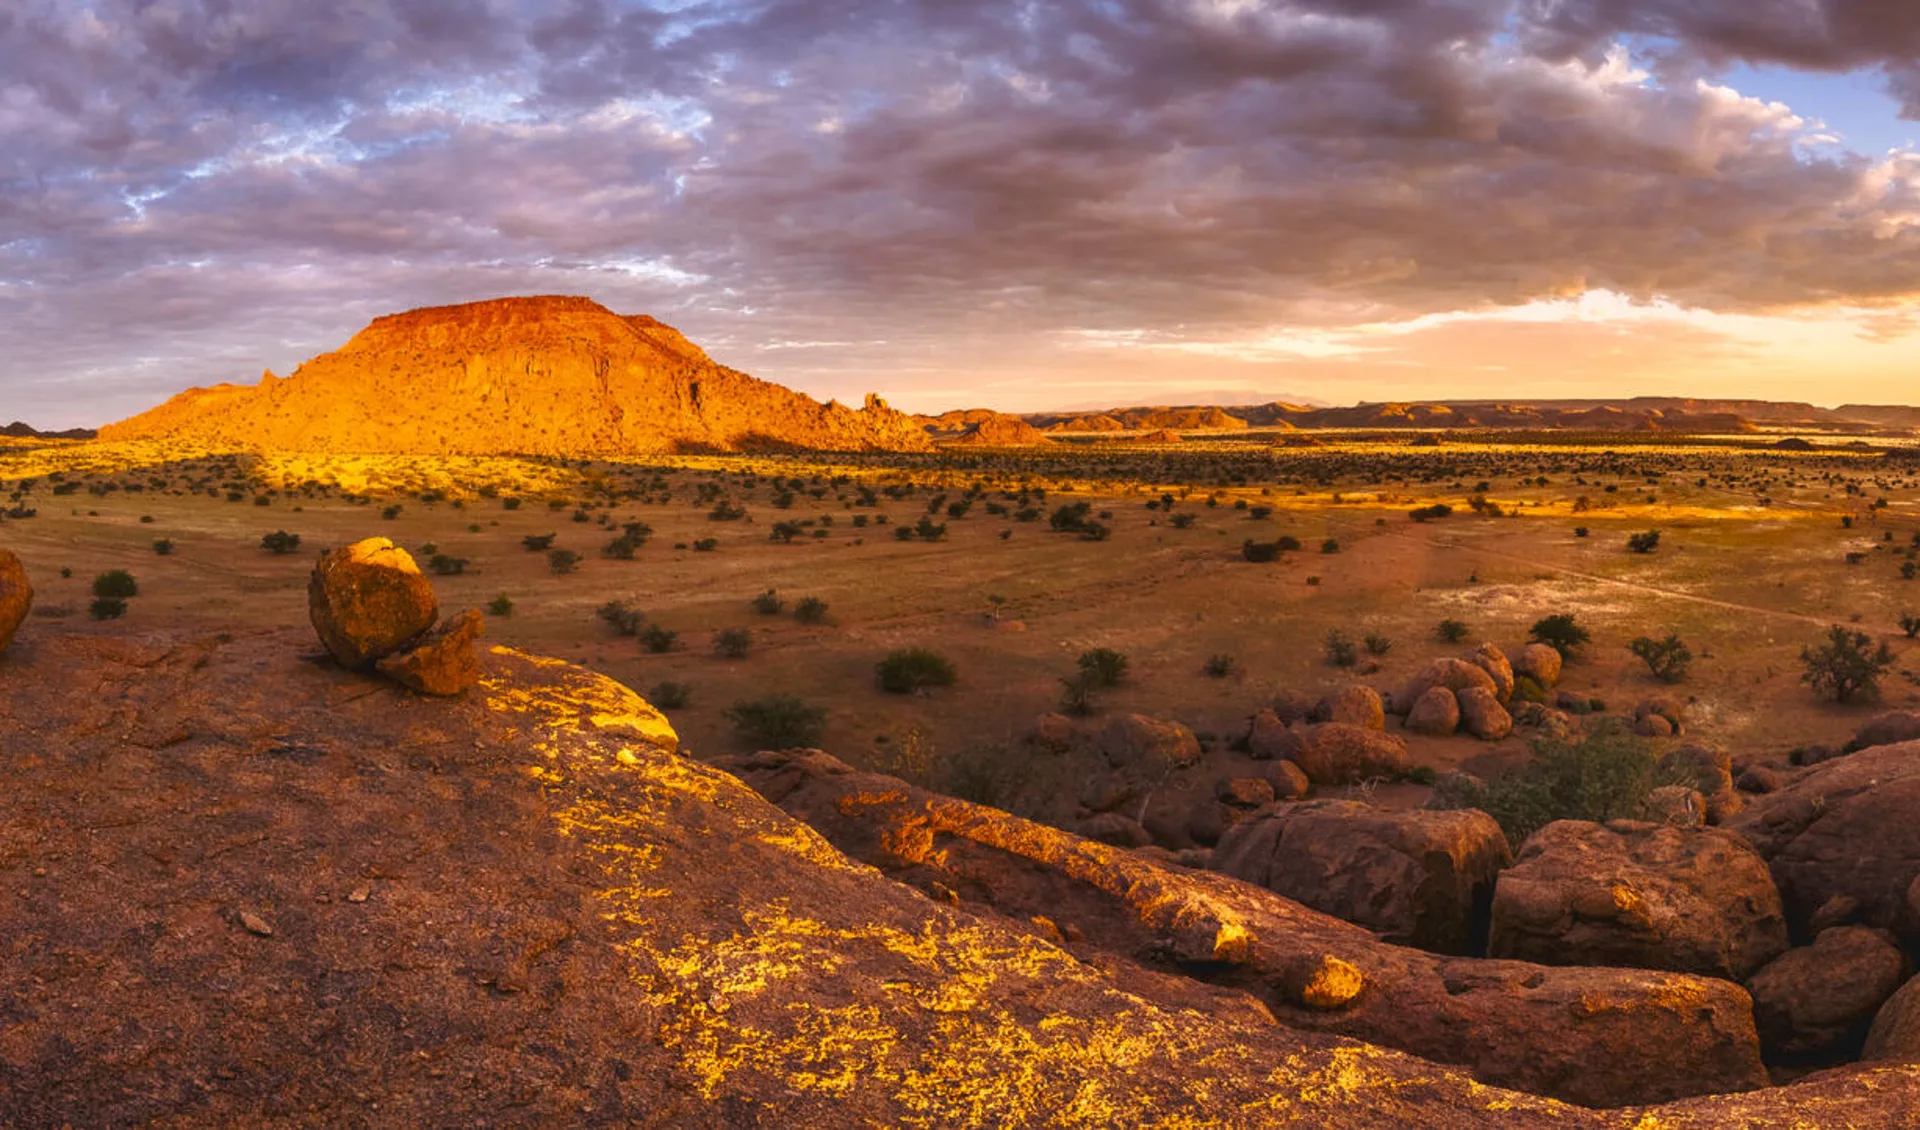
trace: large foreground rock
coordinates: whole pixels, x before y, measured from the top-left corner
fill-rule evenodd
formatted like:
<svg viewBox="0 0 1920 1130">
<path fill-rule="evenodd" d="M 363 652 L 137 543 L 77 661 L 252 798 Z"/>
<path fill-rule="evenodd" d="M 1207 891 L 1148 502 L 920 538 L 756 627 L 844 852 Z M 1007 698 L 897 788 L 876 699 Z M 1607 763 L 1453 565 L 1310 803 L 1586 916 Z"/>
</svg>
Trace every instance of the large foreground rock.
<svg viewBox="0 0 1920 1130">
<path fill-rule="evenodd" d="M 1920 1064 L 1920 977 L 1914 977 L 1901 986 L 1881 1008 L 1873 1020 L 1862 1055 L 1868 1060 L 1896 1060 Z"/>
<path fill-rule="evenodd" d="M 1858 1050 L 1875 1015 L 1902 982 L 1905 966 L 1904 956 L 1873 929 L 1842 926 L 1823 931 L 1811 946 L 1790 950 L 1755 973 L 1747 984 L 1755 1002 L 1756 1021 L 1764 1050 L 1770 1058 L 1791 1059 Z"/>
<path fill-rule="evenodd" d="M 1739 981 L 1788 949 L 1788 933 L 1778 894 L 1764 862 L 1741 839 L 1723 830 L 1623 821 L 1606 825 L 1564 819 L 1550 824 L 1530 836 L 1495 887 L 1489 953 L 1557 965 L 1610 965 L 1689 972 Z"/>
<path fill-rule="evenodd" d="M 1920 874 L 1920 741 L 1874 747 L 1820 764 L 1776 792 L 1750 798 L 1747 808 L 1729 822 L 1728 827 L 1746 837 L 1769 862 L 1790 919 L 1802 933 L 1816 912 L 1837 898 L 1853 900 L 1853 922 L 1895 931 L 1911 946 L 1920 943 L 1920 898 L 1912 895 Z"/>
<path fill-rule="evenodd" d="M 911 885 L 1024 922 L 1041 915 L 1075 939 L 1069 948 L 1092 963 L 1122 960 L 1249 990 L 1262 999 L 1286 1027 L 1350 1036 L 1462 1066 L 1484 1081 L 1602 1106 L 1761 1086 L 1765 1079 L 1746 992 L 1725 981 L 1632 969 L 1556 969 L 1526 963 L 1441 957 L 1378 941 L 1370 932 L 1228 876 L 1176 868 L 983 807 L 925 792 L 891 777 L 862 773 L 817 750 L 728 757 L 720 762 L 848 853 Z"/>
<path fill-rule="evenodd" d="M 17 556 L 9 550 L 0 549 L 0 653 L 5 652 L 21 624 L 29 614 L 34 594 L 24 567 Z"/>
<path fill-rule="evenodd" d="M 316 565 L 309 583 L 310 619 L 323 644 L 345 668 L 365 668 L 407 646 L 428 630 L 437 619 L 437 603 L 430 583 L 421 573 L 412 556 L 386 538 L 371 538 L 328 553 Z"/>
<path fill-rule="evenodd" d="M 1492 818 L 1479 811 L 1390 811 L 1351 801 L 1320 801 L 1270 806 L 1227 831 L 1209 864 L 1213 869 L 1276 892 L 1341 919 L 1368 927 L 1388 941 L 1448 954 L 1471 953 L 1486 941 L 1477 925 L 1484 920 L 1498 872 L 1512 861 L 1505 836 Z"/>
<path fill-rule="evenodd" d="M 478 682 L 480 670 L 475 646 L 483 631 L 483 618 L 477 610 L 469 609 L 432 629 L 406 650 L 380 659 L 375 666 L 380 673 L 414 690 L 431 695 L 449 696 L 461 694 Z"/>
<path fill-rule="evenodd" d="M 422 699 L 301 658 L 305 633 L 234 630 L 219 636 L 48 637 L 0 678 L 0 747 L 8 752 L 8 788 L 0 800 L 0 1126 L 620 1127 L 1286 1125 L 1334 1128 L 1894 1126 L 1920 1101 L 1920 1068 L 1894 1066 L 1827 1076 L 1794 1087 L 1601 1113 L 1475 1084 L 1457 1069 L 1279 1023 L 1255 996 L 1059 941 L 1073 932 L 1003 915 L 977 900 L 930 899 L 851 860 L 724 774 L 676 756 L 665 721 L 624 687 L 569 665 L 495 648 L 482 656 L 482 683 L 467 699 Z M 1740 1085 L 1712 1025 L 1735 1006 L 1712 984 L 1671 977 L 1467 962 L 1550 1023 L 1501 1053 L 1574 1080 L 1610 1077 L 1609 1054 L 1644 1058 L 1655 1068 L 1639 1087 Z M 1142 901 L 1169 895 L 1158 937 L 1208 938 L 1212 951 L 1269 953 L 1289 919 L 1239 916 L 1239 895 L 1292 904 L 1222 877 L 1196 875 L 1220 900 L 1196 898 L 1126 852 L 1085 844 L 1063 857 L 1144 882 Z M 1288 983 L 1313 1007 L 1378 1014 L 1392 971 L 1370 955 L 1351 969 L 1308 948 Z M 1080 882 L 1057 869 L 1062 919 L 1079 906 Z M 1403 954 L 1335 922 L 1326 935 Z M 1492 991 L 1463 977 L 1452 985 L 1470 1003 Z M 1493 1054 L 1465 1024 L 1466 1054 Z M 1592 1033 L 1565 1042 L 1555 1025 Z"/>
</svg>

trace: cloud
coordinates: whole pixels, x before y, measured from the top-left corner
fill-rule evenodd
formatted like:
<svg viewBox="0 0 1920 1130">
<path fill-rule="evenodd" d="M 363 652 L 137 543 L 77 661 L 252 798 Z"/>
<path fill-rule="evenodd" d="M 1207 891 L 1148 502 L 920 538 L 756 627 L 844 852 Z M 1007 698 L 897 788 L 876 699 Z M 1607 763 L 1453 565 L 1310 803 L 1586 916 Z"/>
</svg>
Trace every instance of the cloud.
<svg viewBox="0 0 1920 1130">
<path fill-rule="evenodd" d="M 1829 144 L 1795 109 L 1746 97 L 1714 77 L 1734 58 L 1831 70 L 1879 68 L 1898 89 L 1914 62 L 1920 18 L 1885 4 L 1772 0 L 921 0 L 697 2 L 356 0 L 348 5 L 268 0 L 28 0 L 0 9 L 0 412 L 71 424 L 131 413 L 188 383 L 246 378 L 338 344 L 375 313 L 504 293 L 577 292 L 677 323 L 721 359 L 846 400 L 871 385 L 896 395 L 1083 374 L 1075 335 L 1182 342 L 1342 342 L 1353 327 L 1509 309 L 1588 291 L 1736 316 L 1839 306 L 1899 327 L 1920 288 L 1920 158 L 1867 159 Z"/>
</svg>

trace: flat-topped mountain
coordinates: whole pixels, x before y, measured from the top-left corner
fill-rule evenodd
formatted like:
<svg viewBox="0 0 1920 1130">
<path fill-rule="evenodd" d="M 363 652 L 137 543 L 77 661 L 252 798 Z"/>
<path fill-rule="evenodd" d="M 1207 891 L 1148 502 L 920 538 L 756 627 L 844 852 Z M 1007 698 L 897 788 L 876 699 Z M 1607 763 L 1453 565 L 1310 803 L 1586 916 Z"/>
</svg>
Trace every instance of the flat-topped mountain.
<svg viewBox="0 0 1920 1130">
<path fill-rule="evenodd" d="M 817 400 L 719 364 L 672 327 L 648 316 L 621 316 L 584 297 L 514 297 L 381 316 L 338 350 L 309 360 L 284 379 L 267 372 L 256 386 L 225 384 L 189 390 L 147 412 L 100 430 L 103 439 L 172 439 L 237 450 L 297 450 L 345 453 L 606 455 L 711 450 L 923 450 L 930 446 L 919 426 L 872 395 L 861 410 Z"/>
</svg>

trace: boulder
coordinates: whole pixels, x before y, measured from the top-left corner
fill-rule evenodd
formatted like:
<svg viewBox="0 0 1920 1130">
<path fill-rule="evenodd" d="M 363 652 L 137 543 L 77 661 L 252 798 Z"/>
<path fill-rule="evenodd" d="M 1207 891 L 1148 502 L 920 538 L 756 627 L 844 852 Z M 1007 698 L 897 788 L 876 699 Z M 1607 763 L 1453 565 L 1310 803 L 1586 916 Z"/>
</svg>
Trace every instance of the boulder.
<svg viewBox="0 0 1920 1130">
<path fill-rule="evenodd" d="M 1453 692 L 1442 686 L 1433 686 L 1428 688 L 1407 712 L 1404 724 L 1405 730 L 1422 735 L 1440 737 L 1452 735 L 1458 728 L 1461 714 L 1458 700 Z"/>
<path fill-rule="evenodd" d="M 1089 779 L 1082 788 L 1078 798 L 1080 806 L 1093 813 L 1109 812 L 1119 808 L 1135 796 L 1134 786 L 1119 773 L 1101 773 Z"/>
<path fill-rule="evenodd" d="M 1303 799 L 1310 793 L 1311 783 L 1301 768 L 1292 760 L 1281 760 L 1273 763 L 1266 771 L 1276 800 L 1294 800 Z"/>
<path fill-rule="evenodd" d="M 1315 909 L 1371 929 L 1387 941 L 1440 953 L 1469 954 L 1484 944 L 1483 917 L 1498 872 L 1512 861 L 1507 841 L 1493 819 L 1479 811 L 1390 811 L 1351 801 L 1327 800 L 1274 806 L 1242 820 L 1222 837 L 1211 861 L 1214 869 L 1285 895 Z"/>
<path fill-rule="evenodd" d="M 1080 727 L 1068 716 L 1058 713 L 1048 713 L 1037 716 L 1028 735 L 1029 744 L 1055 752 L 1065 752 L 1073 747 L 1080 734 Z"/>
<path fill-rule="evenodd" d="M 1920 740 L 1920 712 L 1894 710 L 1877 714 L 1860 726 L 1850 744 L 1856 750 L 1878 746 Z"/>
<path fill-rule="evenodd" d="M 1778 893 L 1764 861 L 1739 837 L 1717 828 L 1687 828 L 1621 820 L 1604 825 L 1564 819 L 1547 825 L 1528 839 L 1495 888 L 1489 950 L 1492 955 L 1563 965 L 1619 965 L 1741 979 L 1788 949 L 1788 932 Z"/>
<path fill-rule="evenodd" d="M 1464 660 L 1448 658 L 1433 661 L 1415 675 L 1393 699 L 1396 711 L 1403 712 L 1410 709 L 1431 687 L 1440 686 L 1456 693 L 1469 687 L 1480 687 L 1492 692 L 1496 691 L 1494 680 L 1482 667 Z"/>
<path fill-rule="evenodd" d="M 1671 785 L 1653 789 L 1641 806 L 1642 819 L 1653 823 L 1692 827 L 1706 824 L 1706 800 L 1697 790 L 1685 785 Z"/>
<path fill-rule="evenodd" d="M 1258 760 L 1274 760 L 1291 757 L 1301 749 L 1300 737 L 1273 710 L 1263 710 L 1254 717 L 1247 741 L 1249 755 Z"/>
<path fill-rule="evenodd" d="M 1778 790 L 1787 782 L 1786 774 L 1776 767 L 1763 764 L 1755 764 L 1746 767 L 1740 773 L 1735 782 L 1737 790 L 1752 794 L 1769 794 Z"/>
<path fill-rule="evenodd" d="M 1203 752 L 1193 733 L 1181 723 L 1153 719 L 1139 714 L 1123 714 L 1113 718 L 1098 736 L 1098 747 L 1110 765 L 1116 768 L 1140 767 L 1157 772 L 1167 767 L 1187 765 L 1199 760 Z"/>
<path fill-rule="evenodd" d="M 1222 803 L 1241 808 L 1255 808 L 1272 803 L 1275 799 L 1275 789 L 1271 780 L 1265 778 L 1227 776 L 1219 779 L 1215 786 L 1215 797 Z"/>
<path fill-rule="evenodd" d="M 1920 977 L 1915 977 L 1903 984 L 1879 1009 L 1870 1027 L 1863 1051 L 1863 1058 L 1867 1060 L 1894 1060 L 1920 1063 Z"/>
<path fill-rule="evenodd" d="M 1756 1023 L 1767 1058 L 1790 1060 L 1850 1052 L 1861 1045 L 1876 1014 L 1900 985 L 1906 971 L 1904 956 L 1877 931 L 1857 926 L 1841 926 L 1822 931 L 1811 945 L 1790 950 L 1754 973 L 1746 984 L 1754 1000 Z"/>
<path fill-rule="evenodd" d="M 1505 653 L 1491 642 L 1483 644 L 1469 657 L 1469 661 L 1482 668 L 1493 680 L 1495 693 L 1499 702 L 1505 703 L 1511 700 L 1515 684 L 1515 672 Z"/>
<path fill-rule="evenodd" d="M 1115 812 L 1102 812 L 1091 817 L 1081 823 L 1081 834 L 1092 840 L 1118 847 L 1129 848 L 1143 847 L 1152 843 L 1153 839 L 1139 821 Z"/>
<path fill-rule="evenodd" d="M 483 616 L 477 610 L 469 609 L 433 628 L 407 649 L 379 659 L 375 667 L 380 673 L 418 692 L 440 696 L 454 696 L 463 693 L 477 682 L 480 674 L 475 645 L 484 630 Z"/>
<path fill-rule="evenodd" d="M 1892 930 L 1909 946 L 1920 945 L 1920 908 L 1908 894 L 1920 876 L 1920 741 L 1873 747 L 1817 765 L 1772 794 L 1750 797 L 1746 808 L 1727 825 L 1750 841 L 1768 862 L 1791 921 L 1802 928 L 1822 906 L 1838 895 L 1855 899 L 1859 924 Z"/>
<path fill-rule="evenodd" d="M 1456 693 L 1463 728 L 1480 740 L 1497 741 L 1511 734 L 1513 726 L 1512 718 L 1493 691 L 1479 687 L 1470 687 Z"/>
<path fill-rule="evenodd" d="M 1385 713 L 1381 696 L 1371 688 L 1357 684 L 1350 684 L 1323 698 L 1316 707 L 1313 716 L 1316 721 L 1343 723 L 1375 730 L 1383 730 Z"/>
<path fill-rule="evenodd" d="M 1670 695 L 1654 695 L 1643 700 L 1634 707 L 1633 716 L 1636 723 L 1644 723 L 1647 719 L 1657 717 L 1667 722 L 1670 734 L 1677 735 L 1684 733 L 1684 705 Z"/>
<path fill-rule="evenodd" d="M 327 553 L 314 568 L 309 585 L 309 613 L 317 636 L 342 666 L 354 669 L 370 668 L 376 661 L 406 647 L 433 626 L 439 612 L 432 588 L 410 554 L 387 539 L 376 537 Z"/>
<path fill-rule="evenodd" d="M 1405 774 L 1409 765 L 1405 741 L 1397 735 L 1341 723 L 1323 723 L 1295 728 L 1300 740 L 1300 748 L 1289 758 L 1298 764 L 1311 782 L 1317 785 L 1346 784 L 1379 777 L 1396 778 Z"/>
<path fill-rule="evenodd" d="M 14 552 L 0 548 L 0 653 L 5 652 L 21 624 L 27 617 L 31 609 L 34 593 L 23 565 Z"/>
<path fill-rule="evenodd" d="M 1560 681 L 1563 665 L 1563 658 L 1559 652 L 1548 644 L 1532 643 L 1524 647 L 1511 665 L 1515 675 L 1528 677 L 1544 690 L 1552 690 Z"/>
<path fill-rule="evenodd" d="M 1228 875 L 1171 867 L 980 806 L 927 793 L 895 779 L 859 772 L 821 752 L 799 750 L 718 758 L 719 767 L 756 787 L 854 858 L 922 891 L 962 893 L 961 910 L 980 905 L 1016 922 L 1042 914 L 1079 938 L 1075 955 L 1101 968 L 1142 968 L 1165 981 L 1195 974 L 1243 988 L 1266 1004 L 1282 1030 L 1350 1037 L 1460 1066 L 1484 1083 L 1525 1089 L 1597 1108 L 1762 1088 L 1766 1082 L 1746 992 L 1730 982 L 1650 970 L 1546 967 L 1526 963 L 1443 956 L 1379 941 L 1370 932 Z M 1302 1125 L 1391 1127 L 1355 1108 L 1365 1079 L 1349 1073 L 1333 1084 L 1332 1107 L 1302 1114 Z M 1401 1092 L 1407 1126 L 1460 1126 L 1423 1090 Z M 1314 970 L 1329 969 L 1329 991 L 1354 984 L 1325 959 L 1342 961 L 1360 973 L 1358 991 L 1306 999 Z M 1756 1126 L 1800 1109 L 1784 1102 L 1775 1107 L 1740 1107 Z M 1690 1115 L 1695 1125 L 1715 1125 L 1723 1099 Z M 1355 1068 L 1383 1053 L 1351 1048 Z M 1098 1119 L 1102 1124 L 1138 1122 L 1132 1112 Z M 1632 1125 L 1638 1118 L 1608 1116 L 1601 1125 Z M 1586 1113 L 1558 1108 L 1559 1119 L 1584 1119 Z M 1895 1092 L 1920 1095 L 1920 1078 Z"/>
<path fill-rule="evenodd" d="M 1660 714 L 1649 714 L 1635 720 L 1633 726 L 1634 733 L 1643 737 L 1658 739 L 1672 737 L 1677 731 L 1669 719 Z"/>
<path fill-rule="evenodd" d="M 1295 690 L 1289 690 L 1276 693 L 1270 709 L 1284 726 L 1290 726 L 1295 723 L 1309 721 L 1316 705 L 1315 700 L 1303 692 Z"/>
<path fill-rule="evenodd" d="M 1193 805 L 1188 814 L 1186 836 L 1193 843 L 1205 848 L 1214 846 L 1253 810 L 1210 798 L 1203 797 Z"/>
</svg>

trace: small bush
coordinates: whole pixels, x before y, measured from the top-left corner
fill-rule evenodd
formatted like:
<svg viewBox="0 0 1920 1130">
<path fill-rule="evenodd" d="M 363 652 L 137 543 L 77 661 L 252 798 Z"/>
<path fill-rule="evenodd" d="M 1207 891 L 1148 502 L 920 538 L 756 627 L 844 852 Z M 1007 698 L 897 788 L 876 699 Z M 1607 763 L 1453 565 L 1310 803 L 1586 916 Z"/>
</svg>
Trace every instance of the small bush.
<svg viewBox="0 0 1920 1130">
<path fill-rule="evenodd" d="M 1280 555 L 1280 546 L 1276 543 L 1260 543 L 1249 539 L 1243 542 L 1242 551 L 1243 558 L 1248 562 L 1257 563 L 1269 563 L 1277 560 Z"/>
<path fill-rule="evenodd" d="M 1388 654 L 1393 646 L 1393 641 L 1388 637 L 1375 633 L 1370 633 L 1364 637 L 1364 646 L 1369 654 L 1378 657 L 1382 657 Z"/>
<path fill-rule="evenodd" d="M 737 702 L 724 713 L 744 742 L 756 749 L 773 750 L 817 746 L 824 734 L 827 712 L 824 707 L 810 705 L 792 694 L 777 694 L 757 699 Z"/>
<path fill-rule="evenodd" d="M 167 556 L 172 554 L 175 547 L 173 541 L 167 538 L 159 538 L 152 543 L 152 550 L 156 555 Z"/>
<path fill-rule="evenodd" d="M 1574 528 L 1574 537 L 1581 539 L 1588 538 L 1590 534 L 1589 528 L 1584 526 Z"/>
<path fill-rule="evenodd" d="M 284 530 L 279 530 L 263 536 L 260 544 L 262 548 L 275 555 L 289 555 L 297 550 L 301 541 L 300 535 L 290 533 Z"/>
<path fill-rule="evenodd" d="M 656 624 L 647 627 L 640 635 L 640 641 L 645 650 L 654 654 L 666 654 L 676 649 L 679 633 Z"/>
<path fill-rule="evenodd" d="M 1444 619 L 1437 625 L 1436 633 L 1441 640 L 1450 644 L 1456 644 L 1462 641 L 1470 632 L 1469 626 L 1464 622 L 1454 619 Z"/>
<path fill-rule="evenodd" d="M 557 533 L 551 533 L 544 535 L 528 535 L 523 537 L 522 542 L 524 548 L 530 552 L 546 552 L 551 548 L 557 537 Z"/>
<path fill-rule="evenodd" d="M 1905 612 L 1900 616 L 1899 625 L 1907 639 L 1912 639 L 1920 636 L 1920 616 L 1910 612 Z"/>
<path fill-rule="evenodd" d="M 1174 528 L 1184 530 L 1195 526 L 1196 515 L 1186 512 L 1182 512 L 1172 515 L 1169 520 Z"/>
<path fill-rule="evenodd" d="M 1573 649 L 1588 642 L 1591 637 L 1587 630 L 1576 623 L 1576 613 L 1560 613 L 1543 618 L 1535 623 L 1530 630 L 1530 640 L 1554 647 L 1563 657 L 1568 656 Z"/>
<path fill-rule="evenodd" d="M 1657 548 L 1661 536 L 1660 531 L 1654 530 L 1634 534 L 1629 537 L 1627 544 L 1629 551 L 1636 554 L 1650 554 Z"/>
<path fill-rule="evenodd" d="M 1658 640 L 1644 636 L 1634 639 L 1629 645 L 1629 650 L 1647 664 L 1652 674 L 1663 682 L 1676 683 L 1684 680 L 1693 657 L 1690 650 L 1675 633 L 1670 633 L 1663 639 Z"/>
<path fill-rule="evenodd" d="M 506 594 L 501 594 L 488 603 L 487 610 L 490 614 L 496 617 L 506 617 L 511 615 L 515 604 Z"/>
<path fill-rule="evenodd" d="M 1114 649 L 1101 647 L 1089 650 L 1080 655 L 1077 661 L 1078 668 L 1099 688 L 1117 687 L 1125 678 L 1130 662 L 1124 654 Z"/>
<path fill-rule="evenodd" d="M 828 609 L 827 602 L 816 596 L 808 596 L 797 602 L 794 609 L 795 619 L 805 624 L 820 624 L 826 621 Z"/>
<path fill-rule="evenodd" d="M 550 571 L 553 575 L 567 575 L 574 572 L 582 559 L 578 553 L 567 549 L 550 549 L 548 553 L 548 563 Z"/>
<path fill-rule="evenodd" d="M 1801 656 L 1805 670 L 1801 679 L 1818 692 L 1841 703 L 1877 696 L 1879 679 L 1896 659 L 1891 650 L 1883 641 L 1876 647 L 1866 634 L 1835 625 L 1830 628 L 1826 642 L 1817 647 L 1804 647 Z"/>
<path fill-rule="evenodd" d="M 1336 629 L 1329 632 L 1325 638 L 1323 647 L 1328 664 L 1344 668 L 1355 666 L 1358 656 L 1358 649 L 1354 641 L 1341 631 Z"/>
<path fill-rule="evenodd" d="M 124 615 L 127 609 L 127 602 L 123 598 L 102 596 L 92 600 L 89 606 L 90 616 L 95 620 L 103 620 L 117 619 Z"/>
<path fill-rule="evenodd" d="M 692 550 L 696 552 L 712 552 L 716 550 L 718 545 L 717 539 L 709 537 L 695 540 L 692 544 Z"/>
<path fill-rule="evenodd" d="M 938 653 L 924 648 L 895 650 L 876 666 L 876 677 L 879 687 L 886 692 L 900 694 L 915 693 L 929 688 L 951 686 L 956 680 L 956 671 L 952 662 Z"/>
<path fill-rule="evenodd" d="M 437 575 L 449 576 L 463 574 L 467 565 L 470 563 L 468 559 L 455 557 L 442 553 L 434 553 L 429 559 L 428 565 L 430 570 Z"/>
<path fill-rule="evenodd" d="M 752 599 L 751 604 L 755 611 L 762 615 L 777 615 L 785 608 L 784 600 L 777 595 L 777 591 L 773 589 L 767 589 Z"/>
<path fill-rule="evenodd" d="M 647 692 L 647 700 L 658 709 L 667 710 L 680 709 L 688 704 L 692 690 L 688 684 L 671 681 L 663 681 L 653 685 Z"/>
<path fill-rule="evenodd" d="M 1415 509 L 1409 511 L 1409 517 L 1416 522 L 1423 522 L 1449 517 L 1452 513 L 1452 508 L 1445 504 L 1437 503 L 1429 506 Z"/>
<path fill-rule="evenodd" d="M 1059 678 L 1062 686 L 1061 710 L 1068 715 L 1079 717 L 1094 714 L 1096 707 L 1096 687 L 1085 671 L 1072 676 Z"/>
<path fill-rule="evenodd" d="M 1340 546 L 1337 539 L 1329 538 L 1322 542 L 1321 550 L 1322 554 L 1334 554 L 1339 552 Z"/>
<path fill-rule="evenodd" d="M 625 636 L 638 636 L 646 616 L 643 612 L 624 601 L 612 601 L 602 605 L 597 611 L 598 617 L 613 628 L 619 634 Z"/>
<path fill-rule="evenodd" d="M 138 585 L 136 580 L 128 571 L 115 569 L 98 575 L 92 583 L 92 591 L 95 597 L 111 599 L 127 599 L 138 595 Z"/>
<path fill-rule="evenodd" d="M 1210 678 L 1223 679 L 1233 675 L 1238 668 L 1238 663 L 1234 656 L 1226 653 L 1217 653 L 1208 657 L 1202 668 L 1203 674 Z"/>
<path fill-rule="evenodd" d="M 1489 777 L 1477 786 L 1468 781 L 1450 788 L 1440 802 L 1450 807 L 1480 809 L 1495 818 L 1516 853 L 1529 835 L 1553 821 L 1567 819 L 1597 822 L 1636 817 L 1653 789 L 1673 782 L 1657 771 L 1651 744 L 1630 734 L 1623 720 L 1612 718 L 1578 741 L 1540 741 L 1533 744 L 1533 757 L 1518 769 Z"/>
<path fill-rule="evenodd" d="M 741 659 L 746 657 L 751 646 L 751 634 L 749 630 L 740 628 L 722 630 L 715 637 L 715 652 L 722 657 L 729 659 Z"/>
</svg>

